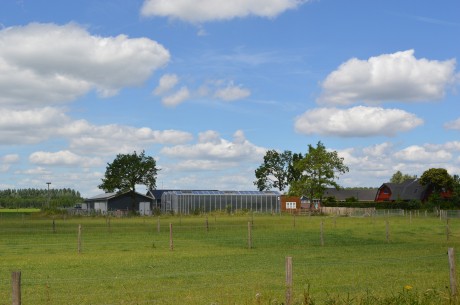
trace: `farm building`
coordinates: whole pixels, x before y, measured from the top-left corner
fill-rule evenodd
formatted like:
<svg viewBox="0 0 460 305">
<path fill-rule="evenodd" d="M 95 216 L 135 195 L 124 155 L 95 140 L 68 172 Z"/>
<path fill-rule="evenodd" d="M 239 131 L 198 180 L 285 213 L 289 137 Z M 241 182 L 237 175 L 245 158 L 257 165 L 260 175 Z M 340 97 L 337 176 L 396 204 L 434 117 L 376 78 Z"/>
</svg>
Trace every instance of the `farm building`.
<svg viewBox="0 0 460 305">
<path fill-rule="evenodd" d="M 228 191 L 206 190 L 176 190 L 164 192 L 161 197 L 161 211 L 185 214 L 191 214 L 195 212 L 209 212 L 218 210 L 225 211 L 248 210 L 258 212 L 266 212 L 275 213 L 280 212 L 280 193 L 276 191 Z"/>
<path fill-rule="evenodd" d="M 418 200 L 423 201 L 427 200 L 432 193 L 432 189 L 428 186 L 423 186 L 419 183 L 418 179 L 409 179 L 400 184 L 396 183 L 385 183 L 379 188 L 374 201 L 380 202 L 387 201 L 395 202 L 396 201 L 405 201 Z M 446 199 L 452 196 L 452 190 L 448 190 L 440 193 L 440 197 Z"/>
<path fill-rule="evenodd" d="M 283 196 L 285 195 L 281 196 L 281 212 L 297 213 L 301 208 L 301 198 L 297 196 Z"/>
<path fill-rule="evenodd" d="M 153 197 L 148 196 L 135 192 L 130 191 L 123 193 L 104 193 L 85 200 L 85 202 L 87 205 L 88 209 L 94 211 L 98 213 L 107 214 L 108 212 L 121 211 L 133 211 L 138 212 L 142 215 L 151 215 L 152 210 L 155 206 Z M 133 194 L 134 196 L 134 203 L 133 200 Z"/>
</svg>

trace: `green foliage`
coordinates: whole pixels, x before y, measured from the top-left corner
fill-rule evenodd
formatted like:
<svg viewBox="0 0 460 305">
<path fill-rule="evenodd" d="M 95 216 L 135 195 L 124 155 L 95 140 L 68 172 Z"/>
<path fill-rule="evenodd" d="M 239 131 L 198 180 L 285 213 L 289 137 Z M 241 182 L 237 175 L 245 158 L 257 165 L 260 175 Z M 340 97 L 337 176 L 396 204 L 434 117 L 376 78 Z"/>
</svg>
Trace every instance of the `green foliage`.
<svg viewBox="0 0 460 305">
<path fill-rule="evenodd" d="M 344 159 L 339 157 L 337 151 L 327 151 L 324 145 L 320 142 L 318 142 L 316 148 L 309 144 L 308 151 L 305 157 L 295 163 L 295 167 L 298 172 L 302 173 L 300 179 L 292 183 L 289 192 L 290 195 L 300 196 L 305 195 L 309 196 L 309 198 L 318 198 L 321 200 L 324 192 L 327 187 L 339 187 L 335 180 L 338 179 L 338 175 L 349 171 L 348 167 L 343 162 Z"/>
<path fill-rule="evenodd" d="M 416 179 L 418 177 L 415 175 L 403 174 L 402 172 L 398 170 L 396 173 L 394 173 L 390 180 L 390 183 L 395 183 L 400 184 L 404 182 L 405 181 L 412 179 Z"/>
<path fill-rule="evenodd" d="M 284 152 L 280 153 L 275 150 L 269 150 L 264 157 L 264 161 L 255 171 L 255 175 L 257 179 L 254 183 L 257 187 L 259 191 L 269 190 L 276 187 L 278 190 L 282 191 L 294 180 L 298 179 L 300 174 L 293 165 L 298 160 L 302 158 L 301 154 L 292 153 L 291 151 L 285 150 Z"/>
<path fill-rule="evenodd" d="M 431 168 L 424 172 L 421 176 L 419 181 L 421 185 L 425 186 L 429 186 L 433 192 L 439 193 L 448 190 L 452 190 L 454 185 L 454 181 L 453 177 L 449 175 L 446 169 L 442 168 Z"/>
<path fill-rule="evenodd" d="M 69 188 L 57 189 L 37 189 L 29 188 L 27 189 L 12 189 L 0 190 L 0 207 L 9 208 L 17 208 L 26 207 L 41 208 L 46 207 L 50 208 L 71 207 L 78 203 L 84 201 L 79 192 Z"/>
<path fill-rule="evenodd" d="M 144 150 L 138 155 L 135 150 L 132 154 L 118 154 L 113 162 L 107 164 L 105 175 L 99 188 L 107 192 L 112 192 L 116 191 L 120 192 L 135 191 L 135 186 L 138 184 L 144 185 L 151 189 L 156 188 L 156 177 L 158 170 L 156 167 L 156 162 L 154 158 L 149 156 L 146 156 Z"/>
</svg>

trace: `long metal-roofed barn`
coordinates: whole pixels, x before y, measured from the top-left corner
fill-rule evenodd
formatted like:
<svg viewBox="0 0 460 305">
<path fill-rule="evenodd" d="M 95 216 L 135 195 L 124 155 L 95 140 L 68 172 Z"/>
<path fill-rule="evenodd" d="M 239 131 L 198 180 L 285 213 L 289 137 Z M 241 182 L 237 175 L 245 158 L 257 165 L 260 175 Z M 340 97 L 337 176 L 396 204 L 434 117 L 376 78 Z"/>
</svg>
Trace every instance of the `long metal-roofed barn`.
<svg viewBox="0 0 460 305">
<path fill-rule="evenodd" d="M 245 210 L 257 212 L 261 212 L 276 213 L 280 212 L 280 193 L 276 191 L 229 191 L 207 190 L 175 190 L 164 192 L 161 196 L 161 210 L 165 213 L 170 212 L 184 214 L 192 214 L 196 212 L 229 211 Z"/>
</svg>

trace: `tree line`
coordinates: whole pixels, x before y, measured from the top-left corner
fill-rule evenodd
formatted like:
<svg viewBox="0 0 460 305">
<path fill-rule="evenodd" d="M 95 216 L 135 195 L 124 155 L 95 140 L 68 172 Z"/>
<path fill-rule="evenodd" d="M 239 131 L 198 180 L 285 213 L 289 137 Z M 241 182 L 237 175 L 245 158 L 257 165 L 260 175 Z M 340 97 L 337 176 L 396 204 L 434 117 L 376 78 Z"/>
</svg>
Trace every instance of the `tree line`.
<svg viewBox="0 0 460 305">
<path fill-rule="evenodd" d="M 47 208 L 70 207 L 74 206 L 77 203 L 81 203 L 83 199 L 78 191 L 69 188 L 55 189 L 43 189 L 27 188 L 25 189 L 10 189 L 0 190 L 0 207 L 5 208 Z"/>
</svg>

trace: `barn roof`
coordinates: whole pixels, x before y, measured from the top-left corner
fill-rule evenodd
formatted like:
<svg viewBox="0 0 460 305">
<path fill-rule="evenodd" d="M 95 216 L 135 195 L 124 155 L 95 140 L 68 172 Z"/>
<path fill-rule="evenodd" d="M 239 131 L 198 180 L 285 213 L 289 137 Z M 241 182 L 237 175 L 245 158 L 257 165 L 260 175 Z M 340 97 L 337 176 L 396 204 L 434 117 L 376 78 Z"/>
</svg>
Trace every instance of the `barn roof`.
<svg viewBox="0 0 460 305">
<path fill-rule="evenodd" d="M 99 194 L 93 197 L 87 199 L 84 201 L 99 201 L 103 200 L 103 201 L 107 200 L 130 193 L 132 192 L 130 191 L 126 191 L 128 192 L 119 193 L 115 192 L 111 192 Z M 137 195 L 151 199 L 155 199 L 153 197 L 135 192 Z"/>
<path fill-rule="evenodd" d="M 421 185 L 417 179 L 409 179 L 400 184 L 396 183 L 384 183 L 381 188 L 385 186 L 389 188 L 391 193 L 390 200 L 394 201 L 399 200 L 420 200 L 424 198 L 426 191 L 426 187 Z"/>
</svg>

